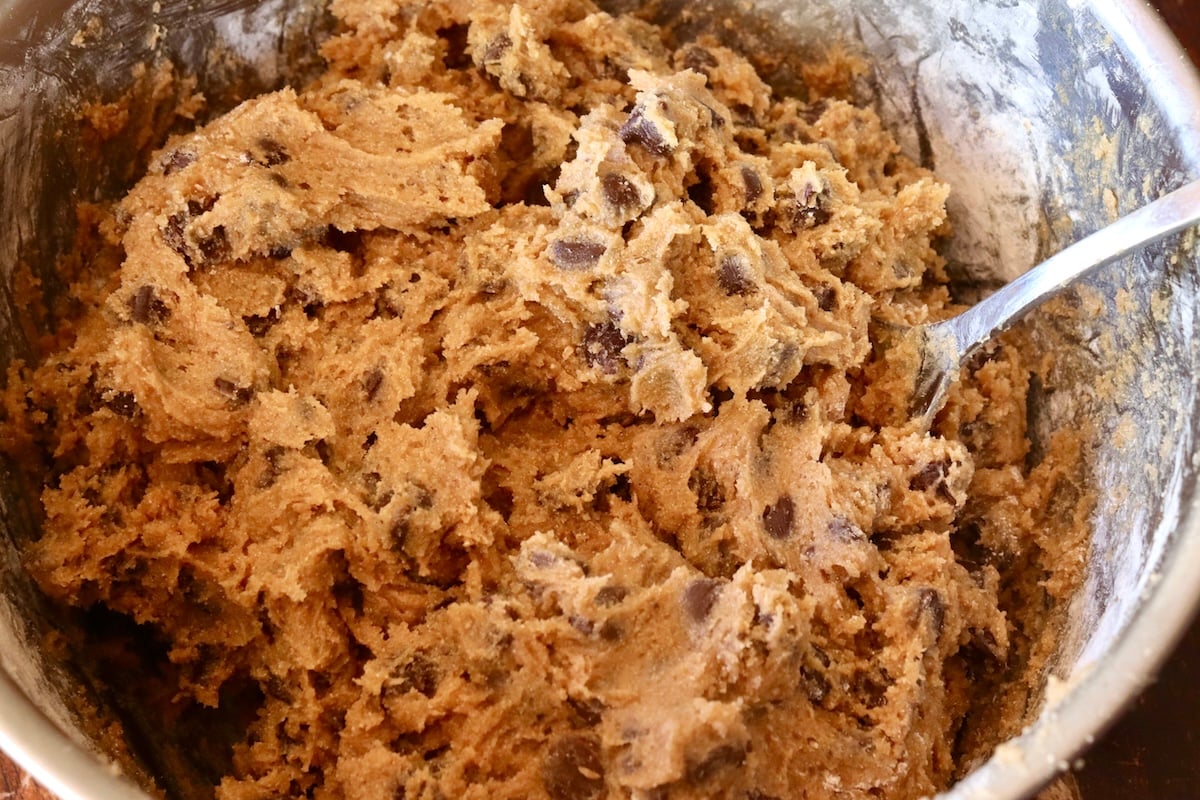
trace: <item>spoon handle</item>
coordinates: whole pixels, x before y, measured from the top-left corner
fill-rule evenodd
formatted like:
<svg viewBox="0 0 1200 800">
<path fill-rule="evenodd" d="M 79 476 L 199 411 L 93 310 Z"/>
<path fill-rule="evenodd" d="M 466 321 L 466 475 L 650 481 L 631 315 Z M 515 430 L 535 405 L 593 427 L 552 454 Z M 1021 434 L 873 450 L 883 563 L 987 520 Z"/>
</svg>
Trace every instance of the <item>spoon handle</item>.
<svg viewBox="0 0 1200 800">
<path fill-rule="evenodd" d="M 1087 276 L 1094 270 L 1122 257 L 1132 251 L 1200 222 L 1200 180 L 1195 180 L 1129 214 L 1062 250 L 960 315 L 930 327 L 940 327 L 955 339 L 961 358 L 965 357 L 977 346 L 1016 321 L 1067 285 Z"/>
</svg>

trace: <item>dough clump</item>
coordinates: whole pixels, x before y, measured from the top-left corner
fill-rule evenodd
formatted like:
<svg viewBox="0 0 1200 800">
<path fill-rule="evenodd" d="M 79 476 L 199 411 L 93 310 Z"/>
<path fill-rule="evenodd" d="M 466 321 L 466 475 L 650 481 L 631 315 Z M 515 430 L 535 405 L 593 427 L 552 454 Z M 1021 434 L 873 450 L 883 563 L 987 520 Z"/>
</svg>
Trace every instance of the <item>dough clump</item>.
<svg viewBox="0 0 1200 800">
<path fill-rule="evenodd" d="M 936 242 L 948 233 L 945 184 L 904 156 L 875 114 L 840 97 L 852 80 L 812 80 L 805 100 L 774 95 L 746 59 L 708 38 L 677 45 L 646 21 L 600 12 L 586 0 L 443 2 L 333 0 L 339 31 L 322 45 L 329 69 L 308 88 L 261 95 L 166 145 L 128 196 L 83 222 L 101 236 L 72 290 L 79 301 L 37 366 L 14 366 L 4 398 L 5 450 L 44 472 L 44 536 L 26 549 L 30 569 L 50 598 L 81 608 L 103 605 L 157 632 L 175 681 L 174 703 L 222 707 L 231 685 L 253 685 L 261 700 L 215 793 L 220 798 L 458 798 L 918 798 L 945 788 L 984 746 L 966 722 L 1036 649 L 1037 620 L 1072 587 L 1052 557 L 1050 500 L 1067 471 L 1053 453 L 1033 464 L 1024 426 L 1029 370 L 1012 347 L 995 347 L 974 362 L 930 433 L 906 425 L 902 396 L 872 352 L 871 321 L 917 322 L 954 312 Z"/>
</svg>

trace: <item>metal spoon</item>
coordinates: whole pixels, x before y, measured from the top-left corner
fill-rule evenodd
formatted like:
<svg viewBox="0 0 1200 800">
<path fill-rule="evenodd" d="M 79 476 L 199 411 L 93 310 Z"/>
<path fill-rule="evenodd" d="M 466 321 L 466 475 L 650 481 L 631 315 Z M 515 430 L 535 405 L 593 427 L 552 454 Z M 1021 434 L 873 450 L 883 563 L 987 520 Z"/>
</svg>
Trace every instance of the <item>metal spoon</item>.
<svg viewBox="0 0 1200 800">
<path fill-rule="evenodd" d="M 964 312 L 943 321 L 913 326 L 886 325 L 879 343 L 885 348 L 884 361 L 918 365 L 908 416 L 926 429 L 945 402 L 949 388 L 959 375 L 961 366 L 973 351 L 1064 288 L 1090 275 L 1093 271 L 1133 251 L 1200 222 L 1200 180 L 1195 180 L 1139 209 L 1062 250 Z"/>
</svg>

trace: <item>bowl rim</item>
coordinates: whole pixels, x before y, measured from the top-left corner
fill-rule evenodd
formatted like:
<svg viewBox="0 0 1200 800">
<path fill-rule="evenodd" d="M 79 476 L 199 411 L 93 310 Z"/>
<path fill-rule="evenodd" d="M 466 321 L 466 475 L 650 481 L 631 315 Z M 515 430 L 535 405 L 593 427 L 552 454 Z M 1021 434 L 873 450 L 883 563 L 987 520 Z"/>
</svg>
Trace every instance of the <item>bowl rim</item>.
<svg viewBox="0 0 1200 800">
<path fill-rule="evenodd" d="M 1100 670 L 1091 670 L 1069 685 L 1065 694 L 1020 735 L 1004 743 L 986 762 L 936 798 L 940 800 L 1018 800 L 1032 795 L 1064 771 L 1137 698 L 1181 639 L 1200 607 L 1200 581 L 1194 580 L 1194 568 L 1200 565 L 1200 460 L 1184 466 L 1180 505 L 1174 524 L 1174 541 L 1157 564 L 1153 592 L 1144 593 Z M 122 774 L 118 766 L 65 733 L 22 690 L 0 661 L 0 749 L 44 788 L 64 800 L 149 800 L 149 795 Z M 1088 5 L 1118 47 L 1143 71 L 1148 94 L 1164 114 L 1181 152 L 1183 170 L 1200 175 L 1200 77 L 1194 64 L 1154 9 L 1142 0 L 1116 0 Z M 0 21 L 15 12 L 16 0 L 0 0 Z M 1192 398 L 1200 397 L 1200 376 L 1193 376 Z"/>
<path fill-rule="evenodd" d="M 62 800 L 150 800 L 150 796 L 120 774 L 120 770 L 113 762 L 85 747 L 67 735 L 39 708 L 30 701 L 4 669 L 0 669 L 0 708 L 6 709 L 6 713 L 0 716 L 0 749 L 44 788 Z"/>
<path fill-rule="evenodd" d="M 1110 727 L 1152 681 L 1200 611 L 1200 585 L 1193 572 L 1200 563 L 1200 461 L 1195 453 L 1195 429 L 1182 467 L 1179 506 L 1173 518 L 1160 523 L 1174 528 L 1172 543 L 1161 556 L 1144 591 L 1111 650 L 1104 657 L 1103 669 L 1084 669 L 1023 733 L 1003 743 L 986 762 L 938 796 L 936 800 L 1016 800 L 1031 796 L 1070 768 L 1076 758 Z M 1089 7 L 1126 55 L 1144 71 L 1147 93 L 1164 114 L 1180 150 L 1182 169 L 1192 176 L 1200 175 L 1200 72 L 1151 4 L 1130 0 L 1109 3 L 1090 3 Z M 1200 376 L 1193 375 L 1190 391 L 1192 413 L 1200 406 Z"/>
</svg>

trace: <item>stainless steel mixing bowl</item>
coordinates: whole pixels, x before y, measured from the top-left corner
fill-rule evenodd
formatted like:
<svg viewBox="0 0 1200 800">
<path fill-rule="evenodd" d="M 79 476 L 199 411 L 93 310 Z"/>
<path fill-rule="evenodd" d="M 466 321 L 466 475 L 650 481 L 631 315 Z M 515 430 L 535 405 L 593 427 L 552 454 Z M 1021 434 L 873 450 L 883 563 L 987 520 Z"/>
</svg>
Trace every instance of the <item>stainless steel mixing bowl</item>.
<svg viewBox="0 0 1200 800">
<path fill-rule="evenodd" d="M 985 287 L 1011 276 L 1117 215 L 1200 174 L 1200 84 L 1182 52 L 1142 0 L 768 0 L 712 6 L 668 0 L 653 7 L 665 16 L 687 9 L 687 25 L 710 26 L 748 52 L 796 54 L 840 40 L 868 54 L 875 69 L 861 87 L 901 137 L 904 147 L 955 187 L 950 209 L 957 233 L 947 253 L 964 283 Z M 1200 260 L 1188 236 L 1139 255 L 1091 286 L 1100 302 L 1071 317 L 1043 315 L 1032 320 L 1038 345 L 1056 354 L 1056 367 L 1033 393 L 1034 446 L 1063 425 L 1087 430 L 1087 489 L 1094 493 L 1093 539 L 1085 586 L 1071 606 L 1058 654 L 1026 729 L 944 795 L 947 799 L 1012 800 L 1028 796 L 1071 762 L 1148 680 L 1188 622 L 1200 594 L 1200 510 L 1197 498 L 1200 359 L 1196 314 Z M 81 156 L 76 112 L 89 100 L 115 97 L 134 83 L 135 65 L 166 58 L 197 77 L 213 108 L 227 107 L 248 91 L 278 85 L 312 67 L 307 46 L 327 22 L 311 2 L 214 0 L 0 0 L 0 365 L 26 350 L 11 283 L 19 260 L 45 265 L 70 242 L 76 201 L 110 195 L 128 183 L 147 142 L 130 137 L 109 144 L 110 156 L 100 161 Z M 100 743 L 107 697 L 41 646 L 62 620 L 37 595 L 20 569 L 16 546 L 34 532 L 20 464 L 7 464 L 0 488 L 0 747 L 63 798 L 144 798 L 139 785 L 173 785 L 130 758 L 115 766 Z M 795 62 L 784 57 L 773 69 L 772 79 L 786 88 Z M 154 127 L 149 104 L 135 100 L 132 109 Z M 63 288 L 43 269 L 50 291 Z"/>
</svg>

